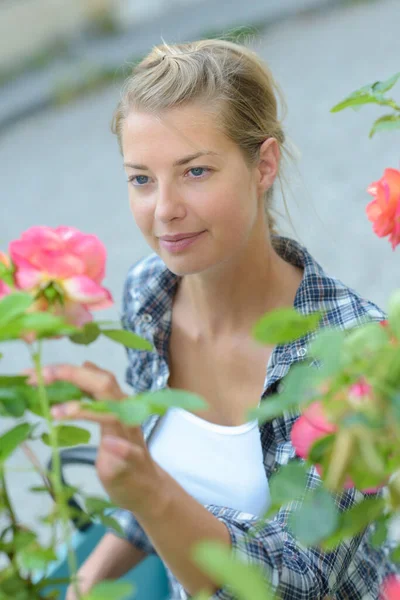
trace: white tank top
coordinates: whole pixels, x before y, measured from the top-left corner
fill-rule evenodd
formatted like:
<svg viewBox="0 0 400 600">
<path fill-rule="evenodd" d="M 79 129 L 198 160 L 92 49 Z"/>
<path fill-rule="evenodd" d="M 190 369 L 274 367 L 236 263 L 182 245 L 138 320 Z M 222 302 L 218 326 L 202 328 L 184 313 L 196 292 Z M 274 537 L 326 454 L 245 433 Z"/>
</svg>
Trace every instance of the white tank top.
<svg viewBox="0 0 400 600">
<path fill-rule="evenodd" d="M 209 504 L 231 508 L 257 516 L 262 516 L 270 505 L 270 498 L 268 482 L 263 464 L 263 458 L 258 423 L 258 419 L 238 426 L 224 426 L 209 422 L 181 408 L 173 407 L 168 410 L 154 434 L 149 441 L 149 451 L 155 461 L 166 471 L 191 495 L 203 505 Z"/>
</svg>

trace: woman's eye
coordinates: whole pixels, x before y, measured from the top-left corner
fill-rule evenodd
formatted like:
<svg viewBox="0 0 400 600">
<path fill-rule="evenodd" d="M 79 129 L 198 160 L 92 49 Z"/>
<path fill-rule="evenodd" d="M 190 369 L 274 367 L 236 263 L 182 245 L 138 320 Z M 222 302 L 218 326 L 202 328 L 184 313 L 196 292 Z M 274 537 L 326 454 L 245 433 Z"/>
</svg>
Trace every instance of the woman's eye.
<svg viewBox="0 0 400 600">
<path fill-rule="evenodd" d="M 211 171 L 212 170 L 206 167 L 196 167 L 189 169 L 188 173 L 192 173 L 193 177 L 196 178 L 201 178 L 205 174 Z"/>
<path fill-rule="evenodd" d="M 138 176 L 133 176 L 128 179 L 128 183 L 129 182 L 133 183 L 133 185 L 138 187 L 142 186 L 148 182 L 149 177 L 148 176 L 140 175 L 136 175 Z"/>
</svg>

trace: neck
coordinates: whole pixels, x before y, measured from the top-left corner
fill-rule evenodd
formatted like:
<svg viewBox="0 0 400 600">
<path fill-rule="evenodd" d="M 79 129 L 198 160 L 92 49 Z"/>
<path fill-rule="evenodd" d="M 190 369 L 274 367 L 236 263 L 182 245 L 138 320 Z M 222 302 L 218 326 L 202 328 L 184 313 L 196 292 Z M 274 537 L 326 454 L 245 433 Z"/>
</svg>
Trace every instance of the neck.
<svg viewBox="0 0 400 600">
<path fill-rule="evenodd" d="M 303 270 L 293 266 L 283 260 L 274 250 L 268 233 L 264 229 L 260 235 L 254 237 L 245 249 L 231 260 L 218 265 L 202 273 L 184 276 L 180 285 L 180 297 L 192 327 L 194 338 L 198 340 L 213 340 L 239 333 L 248 335 L 256 321 L 269 311 L 286 306 L 292 306 L 303 275 Z"/>
</svg>

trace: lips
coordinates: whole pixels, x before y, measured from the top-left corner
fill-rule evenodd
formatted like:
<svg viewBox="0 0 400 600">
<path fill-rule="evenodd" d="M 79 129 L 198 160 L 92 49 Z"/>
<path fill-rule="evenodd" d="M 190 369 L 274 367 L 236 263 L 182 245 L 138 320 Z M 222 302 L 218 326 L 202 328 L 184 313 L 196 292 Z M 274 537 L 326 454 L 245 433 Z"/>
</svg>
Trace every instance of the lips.
<svg viewBox="0 0 400 600">
<path fill-rule="evenodd" d="M 198 235 L 203 232 L 198 232 L 188 234 L 184 234 L 175 236 L 164 236 L 160 237 L 161 240 L 169 242 L 176 242 L 180 241 L 184 239 L 188 239 L 194 237 Z"/>
</svg>

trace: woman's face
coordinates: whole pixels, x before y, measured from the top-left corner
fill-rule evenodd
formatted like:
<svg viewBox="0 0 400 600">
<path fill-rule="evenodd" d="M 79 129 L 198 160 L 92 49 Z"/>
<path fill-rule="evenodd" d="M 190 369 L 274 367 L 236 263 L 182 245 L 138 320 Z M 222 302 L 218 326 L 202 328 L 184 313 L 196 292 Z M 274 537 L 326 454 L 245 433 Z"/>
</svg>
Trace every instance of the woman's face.
<svg viewBox="0 0 400 600">
<path fill-rule="evenodd" d="M 125 169 L 128 179 L 130 205 L 135 221 L 152 249 L 160 256 L 170 270 L 178 275 L 183 275 L 201 272 L 232 258 L 245 246 L 264 210 L 262 196 L 266 185 L 258 168 L 249 169 L 237 145 L 230 140 L 217 128 L 213 117 L 199 107 L 191 105 L 164 112 L 160 117 L 142 112 L 131 112 L 125 121 L 122 132 L 122 143 Z M 175 243 L 163 241 L 160 237 L 199 233 L 190 241 Z"/>
</svg>

